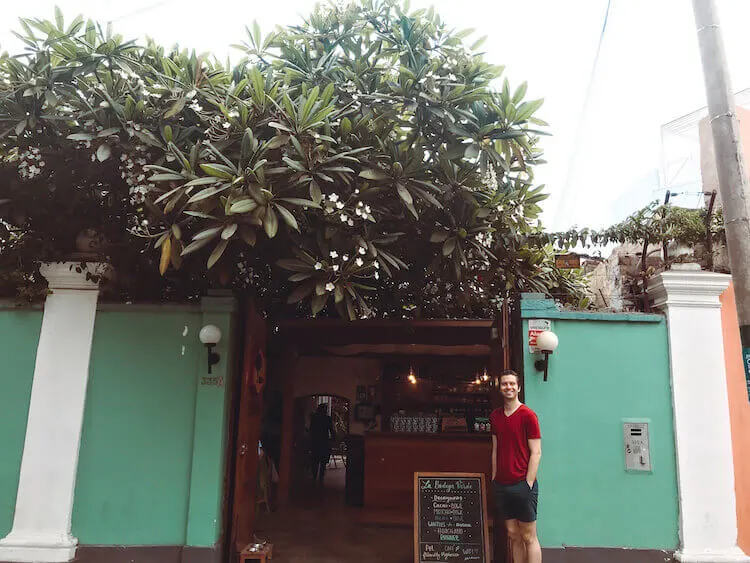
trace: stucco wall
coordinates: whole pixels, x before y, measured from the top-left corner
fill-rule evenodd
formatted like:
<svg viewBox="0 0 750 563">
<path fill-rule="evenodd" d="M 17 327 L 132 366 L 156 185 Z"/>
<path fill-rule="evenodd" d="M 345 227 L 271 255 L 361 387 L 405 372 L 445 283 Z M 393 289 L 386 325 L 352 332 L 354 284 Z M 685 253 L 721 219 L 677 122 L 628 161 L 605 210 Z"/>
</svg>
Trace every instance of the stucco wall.
<svg viewBox="0 0 750 563">
<path fill-rule="evenodd" d="M 12 526 L 26 428 L 36 352 L 41 326 L 42 315 L 40 310 L 20 309 L 16 310 L 0 309 L 0 479 L 0 537 L 4 537 L 10 530 Z"/>
<path fill-rule="evenodd" d="M 226 307 L 202 311 L 200 307 L 103 307 L 96 317 L 72 519 L 72 532 L 82 545 L 186 545 L 204 547 L 215 545 L 221 527 L 221 498 L 224 476 L 226 410 L 232 363 L 229 343 L 232 339 L 231 314 Z M 7 535 L 12 526 L 36 354 L 43 310 L 0 308 L 0 428 L 0 537 Z M 206 352 L 196 335 L 206 321 L 220 325 L 225 336 L 219 346 L 223 359 L 214 369 L 214 375 L 223 375 L 223 385 L 201 384 L 206 370 Z"/>
<path fill-rule="evenodd" d="M 750 404 L 742 361 L 741 346 L 733 285 L 731 285 L 721 296 L 722 308 L 722 322 L 726 367 L 733 452 L 734 460 L 736 504 L 738 524 L 738 544 L 745 553 L 750 553 Z"/>
<path fill-rule="evenodd" d="M 523 317 L 552 319 L 554 332 L 559 336 L 559 348 L 550 358 L 548 382 L 534 368 L 535 356 L 529 353 L 525 337 L 525 373 L 526 403 L 538 413 L 542 430 L 543 454 L 539 479 L 540 484 L 539 533 L 543 546 L 617 547 L 674 550 L 678 544 L 678 505 L 666 322 L 656 315 L 591 315 L 576 313 L 557 313 L 553 307 L 549 311 L 525 310 Z M 645 418 L 650 420 L 653 473 L 628 474 L 624 469 L 623 418 Z M 524 333 L 528 332 L 528 320 L 523 320 Z"/>
<path fill-rule="evenodd" d="M 98 312 L 96 320 L 73 515 L 73 533 L 82 544 L 171 545 L 185 543 L 193 441 L 194 416 L 199 356 L 202 351 L 196 335 L 200 327 L 201 314 L 169 314 L 105 312 Z"/>
</svg>

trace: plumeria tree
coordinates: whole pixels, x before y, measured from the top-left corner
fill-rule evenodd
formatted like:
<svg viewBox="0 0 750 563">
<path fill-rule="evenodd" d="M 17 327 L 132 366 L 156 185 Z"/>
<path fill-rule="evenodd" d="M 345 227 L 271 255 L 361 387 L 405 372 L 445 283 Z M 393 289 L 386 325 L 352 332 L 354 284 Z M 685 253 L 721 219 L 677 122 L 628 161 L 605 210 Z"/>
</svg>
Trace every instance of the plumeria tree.
<svg viewBox="0 0 750 563">
<path fill-rule="evenodd" d="M 214 283 L 251 291 L 270 306 L 292 305 L 302 314 L 338 313 L 346 317 L 422 315 L 436 317 L 490 315 L 498 301 L 523 291 L 541 291 L 577 301 L 584 291 L 581 278 L 555 269 L 551 248 L 540 243 L 538 218 L 544 187 L 534 185 L 533 166 L 543 161 L 538 139 L 547 124 L 535 117 L 542 100 L 526 101 L 526 83 L 513 89 L 500 79 L 503 69 L 486 62 L 479 51 L 481 40 L 470 46 L 463 42 L 469 32 L 454 32 L 432 10 L 411 12 L 391 0 L 368 0 L 355 4 L 319 7 L 301 24 L 263 36 L 255 24 L 239 46 L 243 57 L 234 67 L 191 52 L 131 42 L 80 18 L 66 25 L 59 11 L 54 21 L 23 19 L 21 37 L 29 49 L 25 55 L 0 59 L 1 191 L 5 210 L 0 257 L 4 269 L 16 267 L 29 282 L 28 266 L 38 259 L 62 259 L 84 232 L 118 269 L 120 290 L 147 285 L 152 293 L 190 294 Z"/>
</svg>

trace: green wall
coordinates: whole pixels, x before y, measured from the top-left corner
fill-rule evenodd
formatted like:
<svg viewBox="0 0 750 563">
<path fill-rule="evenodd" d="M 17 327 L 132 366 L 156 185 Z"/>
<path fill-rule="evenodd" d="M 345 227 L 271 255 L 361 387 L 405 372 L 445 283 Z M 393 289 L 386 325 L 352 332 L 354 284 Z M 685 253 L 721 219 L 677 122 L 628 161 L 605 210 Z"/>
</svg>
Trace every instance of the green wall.
<svg viewBox="0 0 750 563">
<path fill-rule="evenodd" d="M 550 357 L 548 382 L 534 368 L 535 357 L 528 352 L 528 341 L 524 338 L 525 402 L 538 413 L 542 430 L 543 453 L 540 475 L 539 535 L 543 546 L 622 547 L 657 549 L 675 549 L 678 544 L 678 502 L 666 322 L 655 315 L 592 315 L 535 311 L 527 307 L 522 316 L 552 319 L 552 330 L 559 336 L 559 349 Z M 650 418 L 652 474 L 630 474 L 624 470 L 622 418 Z M 528 320 L 523 321 L 525 335 L 528 329 Z"/>
<path fill-rule="evenodd" d="M 205 363 L 205 351 L 196 337 L 201 326 L 201 312 L 171 312 L 165 309 L 159 312 L 99 312 L 96 320 L 72 524 L 72 531 L 81 544 L 122 545 L 179 545 L 185 543 L 186 537 L 193 448 L 195 402 L 200 367 Z"/>
<path fill-rule="evenodd" d="M 0 537 L 4 537 L 10 530 L 12 526 L 25 434 L 37 346 L 41 327 L 42 315 L 40 310 L 18 309 L 20 310 L 0 310 L 0 486 Z"/>
</svg>

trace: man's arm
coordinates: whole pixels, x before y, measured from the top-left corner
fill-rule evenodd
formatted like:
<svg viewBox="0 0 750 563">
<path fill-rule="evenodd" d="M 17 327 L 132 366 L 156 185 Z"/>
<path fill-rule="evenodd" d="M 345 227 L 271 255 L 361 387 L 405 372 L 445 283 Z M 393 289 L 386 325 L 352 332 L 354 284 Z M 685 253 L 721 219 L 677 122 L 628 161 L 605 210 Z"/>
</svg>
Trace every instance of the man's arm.
<svg viewBox="0 0 750 563">
<path fill-rule="evenodd" d="M 530 451 L 530 456 L 526 479 L 527 482 L 531 488 L 536 479 L 540 463 L 542 453 L 541 448 L 541 439 L 528 439 L 528 443 Z"/>
<path fill-rule="evenodd" d="M 497 465 L 497 438 L 493 433 L 492 438 L 492 471 L 491 476 L 492 474 L 492 480 L 494 481 L 496 477 Z"/>
</svg>

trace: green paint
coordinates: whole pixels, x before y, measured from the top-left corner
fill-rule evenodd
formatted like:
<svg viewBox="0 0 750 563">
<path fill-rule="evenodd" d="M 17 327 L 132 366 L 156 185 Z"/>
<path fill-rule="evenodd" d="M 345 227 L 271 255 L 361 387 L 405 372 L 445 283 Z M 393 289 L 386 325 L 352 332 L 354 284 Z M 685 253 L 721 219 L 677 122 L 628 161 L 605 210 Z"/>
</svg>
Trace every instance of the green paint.
<svg viewBox="0 0 750 563">
<path fill-rule="evenodd" d="M 41 310 L 0 310 L 0 358 L 2 358 L 2 369 L 0 373 L 0 441 L 0 520 L 0 537 L 4 537 L 12 527 L 21 460 L 23 450 L 36 353 L 42 318 Z"/>
<path fill-rule="evenodd" d="M 72 531 L 82 544 L 119 545 L 178 545 L 185 544 L 193 447 L 194 414 L 198 366 L 206 353 L 198 340 L 201 318 L 199 313 L 172 313 L 162 310 L 157 313 L 141 312 L 99 312 L 96 320 L 73 515 Z"/>
<path fill-rule="evenodd" d="M 527 404 L 538 413 L 542 429 L 543 455 L 540 474 L 539 534 L 544 546 L 622 547 L 656 549 L 674 549 L 678 544 L 678 510 L 675 455 L 666 322 L 646 323 L 567 320 L 556 318 L 553 329 L 559 338 L 559 348 L 549 359 L 549 379 L 544 383 L 525 342 L 525 396 Z M 650 418 L 652 474 L 627 474 L 624 465 L 622 418 Z M 528 329 L 528 321 L 524 321 L 524 334 Z"/>
<path fill-rule="evenodd" d="M 212 369 L 211 378 L 219 378 L 223 385 L 217 386 L 214 379 L 203 382 L 202 377 L 207 376 L 206 351 L 201 355 L 199 373 L 200 382 L 198 387 L 195 410 L 194 446 L 192 456 L 192 467 L 186 544 L 192 546 L 213 546 L 218 542 L 220 532 L 226 450 L 226 425 L 231 374 L 231 369 L 234 364 L 230 336 L 232 332 L 231 315 L 234 304 L 233 298 L 210 297 L 203 300 L 202 307 L 204 311 L 202 325 L 213 324 L 220 328 L 223 336 L 215 351 L 220 354 L 220 361 Z"/>
</svg>

